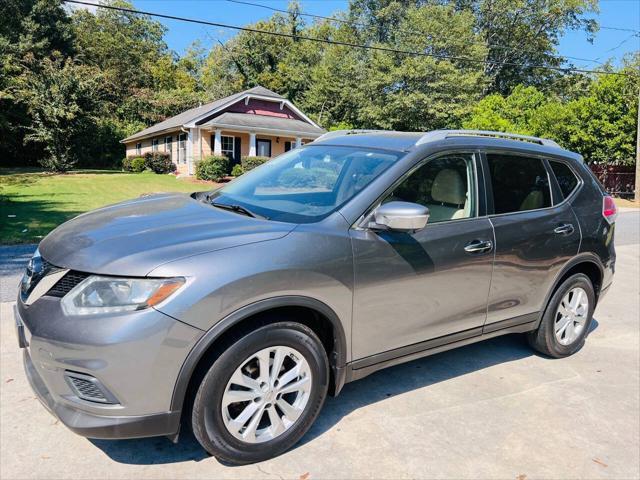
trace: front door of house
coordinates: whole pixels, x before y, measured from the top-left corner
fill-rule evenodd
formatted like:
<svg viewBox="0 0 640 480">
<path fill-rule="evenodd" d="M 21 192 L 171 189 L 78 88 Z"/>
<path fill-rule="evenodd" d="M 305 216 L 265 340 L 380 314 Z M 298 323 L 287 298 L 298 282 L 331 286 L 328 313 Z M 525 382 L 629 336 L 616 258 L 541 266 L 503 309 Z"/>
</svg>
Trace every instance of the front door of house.
<svg viewBox="0 0 640 480">
<path fill-rule="evenodd" d="M 232 165 L 240 164 L 241 162 L 241 138 L 237 135 L 234 140 L 234 151 L 232 161 Z"/>
</svg>

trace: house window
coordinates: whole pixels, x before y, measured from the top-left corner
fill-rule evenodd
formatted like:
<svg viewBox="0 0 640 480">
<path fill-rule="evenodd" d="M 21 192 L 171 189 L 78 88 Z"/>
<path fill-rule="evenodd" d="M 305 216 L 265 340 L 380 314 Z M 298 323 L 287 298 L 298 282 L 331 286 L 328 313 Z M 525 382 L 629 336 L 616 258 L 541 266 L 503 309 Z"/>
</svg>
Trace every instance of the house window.
<svg viewBox="0 0 640 480">
<path fill-rule="evenodd" d="M 221 136 L 221 150 L 222 154 L 227 156 L 230 160 L 234 160 L 235 152 L 234 147 L 235 137 L 231 136 Z"/>
<path fill-rule="evenodd" d="M 159 145 L 159 140 L 157 139 L 153 139 L 152 142 L 152 151 L 158 151 Z"/>
<path fill-rule="evenodd" d="M 287 152 L 291 150 L 292 148 L 292 142 L 290 141 L 285 141 L 284 146 L 284 151 Z"/>
<path fill-rule="evenodd" d="M 186 146 L 187 134 L 183 133 L 178 136 L 178 163 L 181 163 L 186 164 Z"/>
<path fill-rule="evenodd" d="M 136 155 L 141 155 L 142 151 L 142 143 L 136 143 L 135 147 L 136 153 Z"/>
<path fill-rule="evenodd" d="M 170 154 L 171 156 L 172 150 L 172 138 L 170 135 L 169 137 L 165 137 L 164 142 L 164 151 Z"/>
<path fill-rule="evenodd" d="M 271 157 L 271 140 L 258 139 L 257 142 L 257 156 Z"/>
</svg>

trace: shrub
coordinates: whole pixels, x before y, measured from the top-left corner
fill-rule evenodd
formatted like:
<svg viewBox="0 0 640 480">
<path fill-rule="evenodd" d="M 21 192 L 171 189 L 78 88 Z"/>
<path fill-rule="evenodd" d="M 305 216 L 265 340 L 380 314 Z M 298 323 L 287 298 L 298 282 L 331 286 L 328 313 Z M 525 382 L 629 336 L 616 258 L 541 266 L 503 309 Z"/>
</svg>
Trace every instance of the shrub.
<svg viewBox="0 0 640 480">
<path fill-rule="evenodd" d="M 146 163 L 144 157 L 134 157 L 131 162 L 131 171 L 137 173 L 144 171 L 146 167 Z"/>
<path fill-rule="evenodd" d="M 243 174 L 244 172 L 243 166 L 239 164 L 235 164 L 237 165 L 234 165 L 231 171 L 231 175 L 235 177 L 237 177 Z"/>
<path fill-rule="evenodd" d="M 143 158 L 135 155 L 131 156 L 125 157 L 121 162 L 121 166 L 122 170 L 129 172 L 133 172 L 133 168 L 132 163 L 134 159 L 139 158 Z"/>
<path fill-rule="evenodd" d="M 257 167 L 270 160 L 270 157 L 252 156 L 241 157 L 241 164 L 244 172 L 249 171 Z"/>
<path fill-rule="evenodd" d="M 225 156 L 212 156 L 205 157 L 205 158 L 196 163 L 196 177 L 201 180 L 206 180 L 218 182 L 225 176 L 228 174 L 229 168 L 229 159 Z"/>
<path fill-rule="evenodd" d="M 144 156 L 145 167 L 158 174 L 162 174 L 174 172 L 176 169 L 176 165 L 171 161 L 169 153 L 156 151 L 151 152 L 147 152 Z"/>
</svg>

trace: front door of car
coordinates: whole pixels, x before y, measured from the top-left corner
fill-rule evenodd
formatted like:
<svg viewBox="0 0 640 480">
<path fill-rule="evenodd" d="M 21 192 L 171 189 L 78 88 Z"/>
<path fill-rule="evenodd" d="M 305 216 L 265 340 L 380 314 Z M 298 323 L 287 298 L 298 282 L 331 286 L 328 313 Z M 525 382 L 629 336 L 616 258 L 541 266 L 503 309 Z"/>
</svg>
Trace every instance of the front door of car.
<svg viewBox="0 0 640 480">
<path fill-rule="evenodd" d="M 539 157 L 503 152 L 488 152 L 484 160 L 487 177 L 488 207 L 495 234 L 495 261 L 488 307 L 486 332 L 508 324 L 528 323 L 536 320 L 544 307 L 544 302 L 555 278 L 568 260 L 578 253 L 581 235 L 578 221 L 569 203 L 563 201 L 562 188 L 575 189 L 579 183 L 565 163 L 549 162 Z M 549 164 L 559 164 L 558 168 L 565 168 L 563 183 L 569 183 L 568 187 L 557 183 Z"/>
<path fill-rule="evenodd" d="M 484 323 L 493 262 L 493 231 L 490 221 L 484 216 L 478 216 L 477 168 L 475 155 L 471 153 L 452 153 L 428 159 L 393 186 L 380 203 L 392 201 L 404 201 L 424 205 L 430 209 L 430 219 L 424 229 L 410 233 L 361 227 L 351 229 L 354 258 L 355 280 L 352 347 L 354 360 L 370 357 L 371 363 L 410 353 L 405 347 L 419 349 L 418 343 L 464 331 L 469 335 L 479 334 Z"/>
</svg>

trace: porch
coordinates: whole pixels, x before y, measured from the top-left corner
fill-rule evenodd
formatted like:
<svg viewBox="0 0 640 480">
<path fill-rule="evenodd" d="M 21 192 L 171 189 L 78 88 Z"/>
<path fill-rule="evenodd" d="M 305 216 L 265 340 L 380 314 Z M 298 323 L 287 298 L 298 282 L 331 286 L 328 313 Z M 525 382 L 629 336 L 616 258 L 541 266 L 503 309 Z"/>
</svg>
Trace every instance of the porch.
<svg viewBox="0 0 640 480">
<path fill-rule="evenodd" d="M 270 134 L 233 130 L 211 129 L 199 129 L 195 135 L 196 149 L 193 156 L 195 162 L 209 155 L 225 155 L 229 157 L 233 165 L 240 163 L 242 157 L 252 156 L 275 157 L 312 140 L 307 138 L 274 134 Z"/>
</svg>

